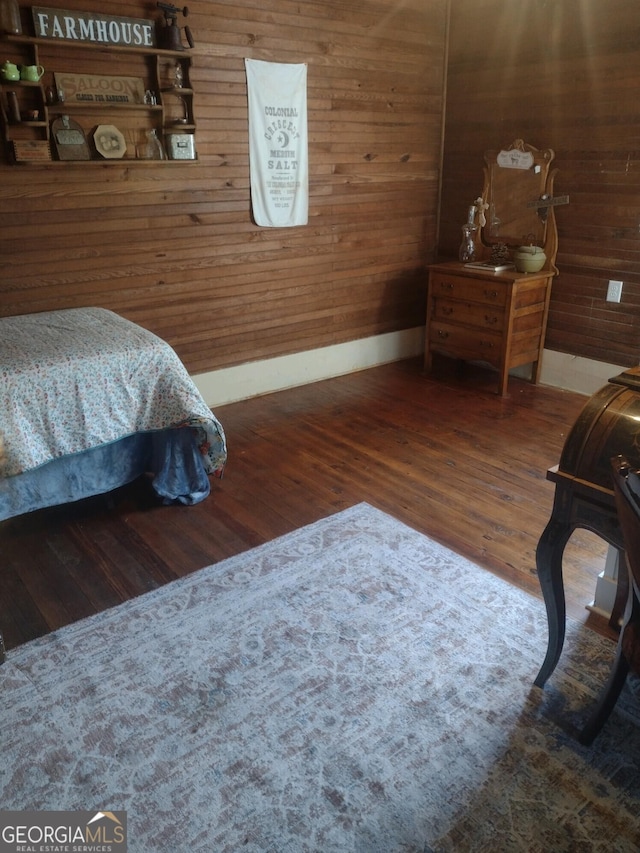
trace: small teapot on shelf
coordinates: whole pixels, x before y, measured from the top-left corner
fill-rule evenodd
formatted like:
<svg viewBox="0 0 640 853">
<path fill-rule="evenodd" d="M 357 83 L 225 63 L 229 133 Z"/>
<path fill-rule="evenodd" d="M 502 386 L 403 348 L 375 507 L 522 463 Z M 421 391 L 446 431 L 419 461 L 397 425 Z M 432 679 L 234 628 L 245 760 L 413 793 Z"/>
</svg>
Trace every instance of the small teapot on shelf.
<svg viewBox="0 0 640 853">
<path fill-rule="evenodd" d="M 0 77 L 5 80 L 10 81 L 15 81 L 20 80 L 20 71 L 18 66 L 7 59 L 0 67 Z"/>
</svg>

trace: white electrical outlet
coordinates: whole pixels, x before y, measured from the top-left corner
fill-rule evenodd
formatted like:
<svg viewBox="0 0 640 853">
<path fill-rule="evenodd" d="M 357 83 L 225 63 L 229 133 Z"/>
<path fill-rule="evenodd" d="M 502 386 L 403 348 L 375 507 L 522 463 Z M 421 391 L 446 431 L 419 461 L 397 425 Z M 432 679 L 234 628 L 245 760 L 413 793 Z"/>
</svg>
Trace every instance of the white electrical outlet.
<svg viewBox="0 0 640 853">
<path fill-rule="evenodd" d="M 621 300 L 623 281 L 609 280 L 606 301 L 619 303 Z"/>
</svg>

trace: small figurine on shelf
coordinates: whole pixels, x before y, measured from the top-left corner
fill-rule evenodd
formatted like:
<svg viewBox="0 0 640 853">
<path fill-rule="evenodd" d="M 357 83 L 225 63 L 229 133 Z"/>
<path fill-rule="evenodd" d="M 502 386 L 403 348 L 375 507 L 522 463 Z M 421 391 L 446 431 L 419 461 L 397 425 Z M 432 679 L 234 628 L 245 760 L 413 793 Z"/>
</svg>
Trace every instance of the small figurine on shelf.
<svg viewBox="0 0 640 853">
<path fill-rule="evenodd" d="M 478 215 L 478 224 L 480 228 L 484 228 L 486 225 L 486 219 L 485 212 L 489 207 L 488 203 L 485 202 L 481 196 L 475 200 L 474 205 Z"/>
<path fill-rule="evenodd" d="M 173 82 L 174 87 L 179 89 L 183 88 L 184 82 L 184 74 L 182 65 L 180 61 L 178 60 L 175 65 L 174 79 Z"/>
</svg>

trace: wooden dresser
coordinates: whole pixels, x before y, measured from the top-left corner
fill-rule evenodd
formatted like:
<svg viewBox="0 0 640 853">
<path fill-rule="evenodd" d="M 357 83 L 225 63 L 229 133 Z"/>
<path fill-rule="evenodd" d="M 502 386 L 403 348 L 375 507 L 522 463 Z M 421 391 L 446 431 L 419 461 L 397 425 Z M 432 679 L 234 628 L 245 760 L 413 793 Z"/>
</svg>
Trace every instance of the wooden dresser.
<svg viewBox="0 0 640 853">
<path fill-rule="evenodd" d="M 506 396 L 509 369 L 532 363 L 531 382 L 538 383 L 554 271 L 548 269 L 537 273 L 520 273 L 513 270 L 497 272 L 474 269 L 456 261 L 429 266 L 429 274 L 424 365 L 426 372 L 430 371 L 434 352 L 462 360 L 484 362 L 496 368 L 499 374 L 498 391 L 501 396 Z"/>
</svg>

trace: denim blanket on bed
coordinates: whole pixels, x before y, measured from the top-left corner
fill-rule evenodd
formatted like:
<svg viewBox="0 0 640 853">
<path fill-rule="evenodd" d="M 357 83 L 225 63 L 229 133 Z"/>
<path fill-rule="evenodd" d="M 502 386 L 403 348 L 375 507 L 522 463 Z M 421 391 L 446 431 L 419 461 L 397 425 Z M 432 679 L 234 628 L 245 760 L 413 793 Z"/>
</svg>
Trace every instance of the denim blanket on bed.
<svg viewBox="0 0 640 853">
<path fill-rule="evenodd" d="M 0 475 L 11 476 L 36 468 L 54 459 L 83 452 L 139 432 L 163 430 L 182 426 L 195 428 L 206 472 L 221 475 L 226 458 L 226 446 L 223 428 L 206 404 L 174 350 L 156 335 L 108 310 L 99 308 L 82 308 L 0 318 L 0 427 L 5 443 L 5 461 L 0 463 Z"/>
</svg>

